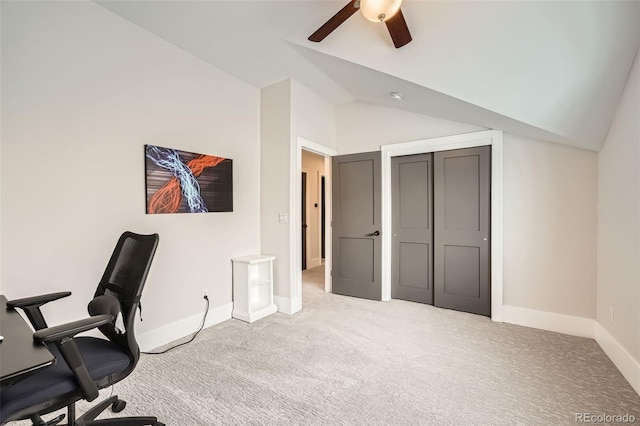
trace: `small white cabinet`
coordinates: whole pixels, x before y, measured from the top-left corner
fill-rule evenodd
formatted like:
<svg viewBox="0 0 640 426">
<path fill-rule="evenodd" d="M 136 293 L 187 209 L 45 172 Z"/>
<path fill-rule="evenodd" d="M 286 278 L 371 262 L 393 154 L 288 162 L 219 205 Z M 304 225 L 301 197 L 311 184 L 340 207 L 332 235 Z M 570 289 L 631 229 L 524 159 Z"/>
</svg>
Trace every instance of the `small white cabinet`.
<svg viewBox="0 0 640 426">
<path fill-rule="evenodd" d="M 273 266 L 275 256 L 257 255 L 232 258 L 233 270 L 233 310 L 232 317 L 251 323 L 276 312 L 277 308 L 273 301 Z"/>
</svg>

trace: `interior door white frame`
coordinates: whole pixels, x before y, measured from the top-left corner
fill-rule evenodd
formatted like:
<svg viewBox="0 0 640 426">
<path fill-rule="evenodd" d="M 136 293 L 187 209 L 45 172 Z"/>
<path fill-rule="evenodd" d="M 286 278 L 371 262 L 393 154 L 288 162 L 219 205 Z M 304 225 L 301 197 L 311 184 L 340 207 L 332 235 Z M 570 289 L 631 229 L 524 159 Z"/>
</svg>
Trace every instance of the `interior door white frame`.
<svg viewBox="0 0 640 426">
<path fill-rule="evenodd" d="M 392 228 L 391 183 L 391 157 L 491 145 L 491 318 L 495 321 L 502 322 L 503 288 L 502 206 L 502 199 L 503 147 L 502 149 L 503 132 L 494 130 L 483 131 L 437 138 L 381 146 L 382 156 L 382 236 L 382 301 L 391 301 L 391 258 L 392 242 L 390 237 Z"/>
<path fill-rule="evenodd" d="M 327 157 L 336 156 L 338 151 L 297 136 L 297 142 L 291 157 L 295 159 L 295 166 L 291 168 L 290 191 L 290 268 L 290 291 L 292 303 L 292 314 L 302 309 L 302 270 L 301 247 L 301 193 L 302 149 L 325 157 L 325 195 L 326 205 L 324 205 L 326 222 L 325 231 L 325 247 L 331 247 L 331 161 L 327 161 Z M 325 251 L 325 291 L 331 291 L 331 268 L 332 262 L 330 250 Z"/>
</svg>

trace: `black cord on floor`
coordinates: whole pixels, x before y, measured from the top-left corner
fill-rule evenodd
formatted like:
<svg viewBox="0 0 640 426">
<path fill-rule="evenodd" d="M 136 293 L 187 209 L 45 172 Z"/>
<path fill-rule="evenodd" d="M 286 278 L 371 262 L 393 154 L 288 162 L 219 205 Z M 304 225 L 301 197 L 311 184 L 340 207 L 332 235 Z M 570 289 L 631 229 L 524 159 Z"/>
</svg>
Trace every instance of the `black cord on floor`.
<svg viewBox="0 0 640 426">
<path fill-rule="evenodd" d="M 184 342 L 168 348 L 162 351 L 156 352 L 141 352 L 142 354 L 151 355 L 157 355 L 164 354 L 174 349 L 185 345 L 193 341 L 202 329 L 203 329 L 209 309 L 209 301 L 208 296 L 205 295 L 204 298 L 206 301 L 206 306 L 203 318 L 202 323 L 199 328 L 192 336 L 189 340 Z"/>
</svg>

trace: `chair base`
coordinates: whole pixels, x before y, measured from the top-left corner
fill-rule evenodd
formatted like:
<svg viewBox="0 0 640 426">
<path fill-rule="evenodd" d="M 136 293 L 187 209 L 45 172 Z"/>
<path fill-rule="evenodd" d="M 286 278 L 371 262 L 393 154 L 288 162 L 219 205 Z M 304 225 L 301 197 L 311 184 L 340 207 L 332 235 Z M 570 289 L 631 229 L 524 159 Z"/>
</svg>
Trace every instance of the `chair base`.
<svg viewBox="0 0 640 426">
<path fill-rule="evenodd" d="M 96 420 L 96 417 L 102 413 L 107 407 L 111 406 L 116 413 L 124 409 L 125 402 L 119 399 L 117 395 L 113 395 L 97 404 L 90 409 L 81 416 L 77 418 L 75 416 L 75 402 L 67 407 L 67 413 L 68 423 L 64 424 L 59 424 L 64 419 L 65 415 L 61 415 L 47 422 L 37 415 L 30 418 L 34 426 L 89 426 L 108 425 L 131 426 L 165 426 L 164 423 L 158 421 L 156 417 L 147 417 L 143 416 L 135 417 L 125 417 L 101 419 Z"/>
</svg>

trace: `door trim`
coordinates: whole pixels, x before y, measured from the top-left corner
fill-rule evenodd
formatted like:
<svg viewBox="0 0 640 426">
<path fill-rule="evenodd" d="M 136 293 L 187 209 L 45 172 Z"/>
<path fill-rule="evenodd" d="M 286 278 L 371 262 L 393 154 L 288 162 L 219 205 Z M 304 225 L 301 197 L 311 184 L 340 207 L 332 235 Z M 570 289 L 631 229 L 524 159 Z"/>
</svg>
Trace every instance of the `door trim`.
<svg viewBox="0 0 640 426">
<path fill-rule="evenodd" d="M 325 157 L 325 177 L 326 195 L 325 216 L 328 225 L 325 230 L 325 242 L 329 248 L 332 242 L 331 237 L 331 164 L 330 157 L 338 155 L 336 150 L 297 136 L 296 141 L 292 146 L 291 158 L 295 158 L 295 165 L 291 168 L 290 189 L 290 211 L 289 217 L 293 219 L 289 222 L 290 246 L 290 269 L 289 274 L 290 280 L 291 314 L 302 310 L 302 275 L 301 244 L 301 183 L 299 177 L 302 172 L 302 149 L 306 150 Z M 331 253 L 326 253 L 325 262 L 325 291 L 331 292 L 331 268 L 332 264 Z"/>
<path fill-rule="evenodd" d="M 392 231 L 391 216 L 391 157 L 417 154 L 490 145 L 492 158 L 491 167 L 491 319 L 498 322 L 502 322 L 503 316 L 503 250 L 502 240 L 503 222 L 502 194 L 503 190 L 502 178 L 503 170 L 503 132 L 494 130 L 483 131 L 416 141 L 381 146 L 382 158 L 382 291 L 382 301 L 391 301 L 391 257 L 392 241 L 389 237 Z"/>
</svg>

